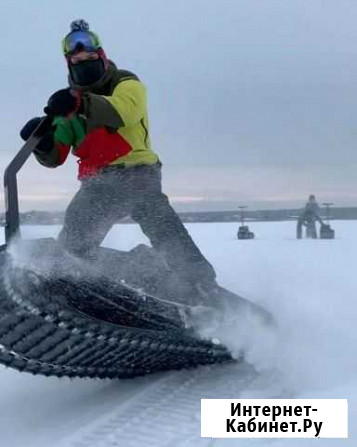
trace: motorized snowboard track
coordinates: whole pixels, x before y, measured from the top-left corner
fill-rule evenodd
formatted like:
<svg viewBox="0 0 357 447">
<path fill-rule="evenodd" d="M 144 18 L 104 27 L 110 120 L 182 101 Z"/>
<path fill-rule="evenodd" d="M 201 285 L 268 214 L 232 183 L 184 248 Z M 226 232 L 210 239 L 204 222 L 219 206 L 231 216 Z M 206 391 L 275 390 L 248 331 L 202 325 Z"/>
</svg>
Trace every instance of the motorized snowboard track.
<svg viewBox="0 0 357 447">
<path fill-rule="evenodd" d="M 163 301 L 119 282 L 111 281 L 104 275 L 82 276 L 84 269 L 78 264 L 72 263 L 69 274 L 54 274 L 52 268 L 45 274 L 38 272 L 38 263 L 33 267 L 18 264 L 4 250 L 0 255 L 0 263 L 2 267 L 0 287 L 0 362 L 13 368 L 37 374 L 74 377 L 127 378 L 159 371 L 192 367 L 232 360 L 231 355 L 223 345 L 207 340 L 201 340 L 189 327 L 190 307 Z M 39 240 L 33 247 L 37 250 L 43 241 Z M 66 257 L 66 269 L 70 265 Z M 59 263 L 55 262 L 56 270 Z"/>
<path fill-rule="evenodd" d="M 183 284 L 173 272 L 169 270 L 160 255 L 149 247 L 143 245 L 126 252 L 101 247 L 93 259 L 87 261 L 68 255 L 54 239 L 21 240 L 16 175 L 48 129 L 52 126 L 52 120 L 48 116 L 39 125 L 7 168 L 4 177 L 6 199 L 5 228 L 5 245 L 0 247 L 0 363 L 18 370 L 47 376 L 105 378 L 128 378 L 166 370 L 189 368 L 203 365 L 234 361 L 232 355 L 219 341 L 200 338 L 197 329 L 197 320 L 222 318 L 228 307 L 233 314 L 244 318 L 245 311 L 260 314 L 262 319 L 266 319 L 266 314 L 257 306 L 218 286 L 210 295 L 202 298 L 189 284 Z"/>
</svg>

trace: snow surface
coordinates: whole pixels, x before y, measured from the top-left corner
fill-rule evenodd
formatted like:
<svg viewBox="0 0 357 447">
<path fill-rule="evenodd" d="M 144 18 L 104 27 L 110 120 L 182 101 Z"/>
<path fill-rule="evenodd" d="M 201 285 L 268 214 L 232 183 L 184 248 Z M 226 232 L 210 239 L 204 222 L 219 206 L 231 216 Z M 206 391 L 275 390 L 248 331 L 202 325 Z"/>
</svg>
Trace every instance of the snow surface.
<svg viewBox="0 0 357 447">
<path fill-rule="evenodd" d="M 250 365 L 228 365 L 198 368 L 194 370 L 164 373 L 126 381 L 102 381 L 78 379 L 73 380 L 37 377 L 0 367 L 0 445 L 5 447 L 42 447 L 50 445 L 59 447 L 110 446 L 219 446 L 223 445 L 288 447 L 317 445 L 325 447 L 357 446 L 357 331 L 356 327 L 357 307 L 356 299 L 357 279 L 354 269 L 356 259 L 357 221 L 333 221 L 336 240 L 295 240 L 295 224 L 291 222 L 250 224 L 251 229 L 256 233 L 256 240 L 238 241 L 236 237 L 237 225 L 233 223 L 188 224 L 188 229 L 203 252 L 216 268 L 219 282 L 229 289 L 268 308 L 275 316 L 278 326 L 274 331 L 240 322 L 226 330 L 220 330 L 216 335 L 233 349 L 245 346 Z M 255 440 L 251 439 L 229 440 L 216 440 L 200 438 L 200 398 L 271 398 L 347 398 L 349 403 L 349 439 L 315 440 L 307 439 Z M 103 244 L 116 248 L 129 249 L 139 243 L 149 243 L 136 225 L 114 226 Z M 56 236 L 60 227 L 54 226 L 23 227 L 23 236 L 28 238 Z"/>
</svg>

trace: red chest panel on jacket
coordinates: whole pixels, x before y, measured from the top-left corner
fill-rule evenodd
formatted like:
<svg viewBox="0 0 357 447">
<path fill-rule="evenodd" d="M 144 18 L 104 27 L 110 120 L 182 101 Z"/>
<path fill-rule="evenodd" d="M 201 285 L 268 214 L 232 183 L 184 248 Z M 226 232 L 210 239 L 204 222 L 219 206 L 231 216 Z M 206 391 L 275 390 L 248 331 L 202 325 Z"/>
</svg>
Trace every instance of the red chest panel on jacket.
<svg viewBox="0 0 357 447">
<path fill-rule="evenodd" d="M 111 133 L 104 127 L 93 130 L 93 131 L 88 134 L 80 145 L 74 150 L 74 155 L 79 157 L 79 173 L 78 177 L 82 178 L 94 175 L 98 172 L 99 169 L 104 167 L 118 158 L 127 154 L 132 150 L 131 146 L 122 136 L 117 133 Z"/>
</svg>

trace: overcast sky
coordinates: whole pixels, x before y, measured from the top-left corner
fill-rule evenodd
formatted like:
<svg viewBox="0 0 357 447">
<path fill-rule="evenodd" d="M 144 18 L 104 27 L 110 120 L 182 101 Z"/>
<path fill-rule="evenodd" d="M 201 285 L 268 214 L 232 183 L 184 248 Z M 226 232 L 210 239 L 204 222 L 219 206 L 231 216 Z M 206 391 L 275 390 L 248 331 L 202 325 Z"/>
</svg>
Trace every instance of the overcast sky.
<svg viewBox="0 0 357 447">
<path fill-rule="evenodd" d="M 241 203 L 256 208 L 291 207 L 303 205 L 309 193 L 315 193 L 319 201 L 331 201 L 339 205 L 357 206 L 357 2 L 345 0 L 135 0 L 128 2 L 107 0 L 15 1 L 1 1 L 0 34 L 1 52 L 0 90 L 1 172 L 22 144 L 17 132 L 29 118 L 39 115 L 51 93 L 66 86 L 67 71 L 60 44 L 72 20 L 83 17 L 100 36 L 106 53 L 118 66 L 136 72 L 148 88 L 150 124 L 153 146 L 163 162 L 164 187 L 175 205 L 184 204 L 195 209 L 233 209 Z M 63 209 L 79 186 L 76 176 L 76 159 L 72 156 L 63 167 L 54 170 L 44 168 L 31 159 L 20 174 L 21 209 Z"/>
</svg>

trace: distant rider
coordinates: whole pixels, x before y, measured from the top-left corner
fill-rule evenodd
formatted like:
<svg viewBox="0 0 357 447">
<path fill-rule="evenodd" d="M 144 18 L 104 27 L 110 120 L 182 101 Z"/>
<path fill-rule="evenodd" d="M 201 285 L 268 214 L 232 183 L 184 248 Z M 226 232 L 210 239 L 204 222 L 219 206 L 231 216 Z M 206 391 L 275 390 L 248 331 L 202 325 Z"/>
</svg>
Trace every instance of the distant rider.
<svg viewBox="0 0 357 447">
<path fill-rule="evenodd" d="M 316 222 L 318 221 L 323 226 L 323 222 L 320 216 L 320 211 L 315 195 L 310 195 L 308 201 L 305 206 L 301 214 L 298 219 L 297 226 L 297 237 L 299 240 L 302 236 L 302 227 L 305 226 L 306 228 L 306 236 L 312 238 L 316 239 L 317 237 Z"/>
</svg>

